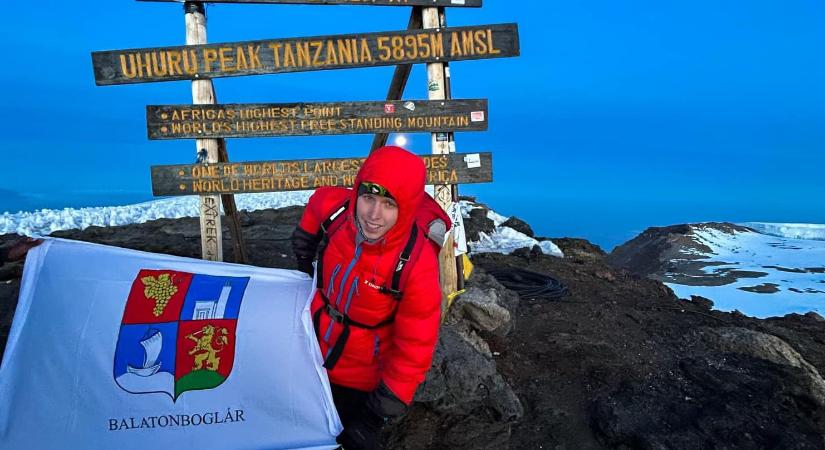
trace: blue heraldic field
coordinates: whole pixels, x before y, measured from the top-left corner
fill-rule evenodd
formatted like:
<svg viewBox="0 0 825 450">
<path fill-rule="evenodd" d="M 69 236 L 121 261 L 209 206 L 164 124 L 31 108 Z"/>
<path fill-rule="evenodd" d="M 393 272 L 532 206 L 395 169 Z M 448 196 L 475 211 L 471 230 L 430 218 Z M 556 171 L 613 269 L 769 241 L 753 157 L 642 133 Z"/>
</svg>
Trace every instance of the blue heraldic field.
<svg viewBox="0 0 825 450">
<path fill-rule="evenodd" d="M 230 376 L 234 361 L 237 323 L 243 296 L 250 278 L 201 275 L 177 271 L 142 269 L 138 274 L 132 285 L 124 311 L 114 358 L 114 377 L 118 385 L 128 392 L 136 394 L 165 393 L 174 401 L 186 391 L 217 388 Z"/>
</svg>

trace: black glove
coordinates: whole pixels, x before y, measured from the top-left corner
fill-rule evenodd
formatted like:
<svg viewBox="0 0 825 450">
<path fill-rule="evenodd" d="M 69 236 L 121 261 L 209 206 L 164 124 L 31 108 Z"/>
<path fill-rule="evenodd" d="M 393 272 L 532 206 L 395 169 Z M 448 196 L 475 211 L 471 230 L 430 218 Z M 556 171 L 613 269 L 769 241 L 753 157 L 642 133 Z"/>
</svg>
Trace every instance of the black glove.
<svg viewBox="0 0 825 450">
<path fill-rule="evenodd" d="M 297 256 L 297 270 L 298 270 L 312 277 L 314 272 L 313 259 L 306 257 Z"/>
<path fill-rule="evenodd" d="M 348 423 L 345 423 L 343 432 L 338 436 L 337 441 L 346 450 L 376 450 L 378 439 L 381 430 L 386 420 L 371 411 L 364 405 L 357 415 L 353 416 Z"/>
<path fill-rule="evenodd" d="M 374 391 L 370 392 L 364 405 L 350 418 L 348 423 L 344 423 L 344 430 L 338 438 L 338 443 L 343 446 L 345 450 L 371 450 L 376 449 L 380 432 L 387 420 L 401 415 L 406 409 L 407 405 L 395 396 L 385 384 L 381 383 Z"/>
<path fill-rule="evenodd" d="M 385 418 L 393 418 L 402 415 L 408 406 L 402 401 L 382 382 L 375 390 L 370 393 L 367 399 L 367 408 L 371 410 L 375 415 Z"/>
<path fill-rule="evenodd" d="M 315 259 L 320 239 L 317 235 L 311 234 L 296 226 L 291 238 L 293 250 L 296 257 L 298 270 L 307 274 L 311 277 L 313 276 L 314 268 L 312 265 L 313 260 Z"/>
</svg>

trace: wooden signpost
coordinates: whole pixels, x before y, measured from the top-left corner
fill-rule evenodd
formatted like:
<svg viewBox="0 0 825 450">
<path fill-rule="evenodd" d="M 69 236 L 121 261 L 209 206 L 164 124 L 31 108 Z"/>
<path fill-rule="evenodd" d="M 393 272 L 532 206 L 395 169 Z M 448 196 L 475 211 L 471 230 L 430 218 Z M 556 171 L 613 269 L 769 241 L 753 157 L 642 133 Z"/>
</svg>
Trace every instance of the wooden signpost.
<svg viewBox="0 0 825 450">
<path fill-rule="evenodd" d="M 107 85 L 267 74 L 433 62 L 448 60 L 454 61 L 510 57 L 519 55 L 517 24 L 489 25 L 423 30 L 406 30 L 357 34 L 275 39 L 203 45 L 179 46 L 93 52 L 92 57 L 96 84 Z"/>
<path fill-rule="evenodd" d="M 181 165 L 160 165 L 151 167 L 153 194 L 158 196 L 232 194 L 308 190 L 323 186 L 352 186 L 358 171 L 366 157 L 268 161 Z M 422 156 L 427 170 L 427 185 L 483 183 L 492 181 L 492 153 L 483 153 L 431 155 Z"/>
<path fill-rule="evenodd" d="M 416 101 L 409 101 L 265 104 L 177 105 L 147 105 L 147 125 L 149 139 L 172 139 L 234 137 L 296 136 L 414 132 L 455 131 L 483 131 L 487 129 L 487 100 Z"/>
<path fill-rule="evenodd" d="M 457 268 L 455 263 L 454 236 L 450 233 L 439 255 L 440 279 L 442 294 L 442 311 L 446 311 L 453 293 L 457 291 Z M 446 93 L 445 75 L 443 61 L 437 60 L 427 64 L 427 83 L 428 99 L 435 101 L 443 101 L 447 98 Z M 453 202 L 453 183 L 445 183 L 434 186 L 434 198 L 444 210 L 448 210 Z M 424 32 L 432 29 L 441 30 L 446 29 L 441 27 L 439 8 L 427 7 L 422 10 Z M 432 133 L 432 154 L 450 154 L 448 139 L 439 139 L 438 133 Z"/>
<path fill-rule="evenodd" d="M 221 198 L 217 195 L 205 195 L 200 197 L 200 224 L 202 251 L 202 257 L 208 260 L 223 261 L 223 250 L 222 227 L 220 210 Z M 206 43 L 206 18 L 204 9 L 202 4 L 195 4 L 187 3 L 185 10 L 186 40 L 187 46 L 192 46 Z M 194 104 L 215 104 L 214 91 L 211 80 L 197 80 L 192 82 L 192 96 Z M 219 159 L 219 142 L 214 139 L 197 139 L 196 144 L 196 153 L 205 163 L 216 163 Z"/>
<path fill-rule="evenodd" d="M 221 219 L 219 209 L 221 197 L 227 214 L 235 213 L 234 193 L 304 190 L 324 186 L 351 186 L 366 157 L 240 162 L 229 162 L 224 138 L 358 134 L 376 134 L 371 149 L 384 145 L 390 132 L 432 132 L 432 155 L 422 156 L 428 171 L 428 184 L 434 185 L 434 198 L 447 210 L 457 199 L 457 184 L 492 182 L 492 155 L 488 153 L 455 153 L 454 135 L 456 131 L 487 131 L 489 117 L 486 99 L 451 100 L 448 62 L 519 56 L 518 26 L 513 23 L 446 28 L 445 7 L 480 7 L 483 0 L 210 0 L 210 3 L 244 3 L 334 5 L 407 6 L 413 7 L 407 30 L 206 44 L 205 1 L 184 1 L 187 45 L 92 52 L 92 60 L 96 84 L 107 85 L 184 80 L 192 80 L 193 105 L 151 105 L 146 108 L 149 139 L 195 139 L 198 158 L 197 164 L 151 166 L 154 195 L 199 195 L 201 200 L 201 230 L 203 258 L 222 260 Z M 368 102 L 217 104 L 211 78 L 381 66 L 397 66 L 385 100 Z M 440 257 L 443 306 L 460 289 L 451 232 Z M 428 100 L 401 100 L 412 65 L 426 62 Z M 244 253 L 237 217 L 233 216 L 233 241 L 237 255 Z M 164 2 L 182 2 L 178 0 L 141 0 Z"/>
</svg>

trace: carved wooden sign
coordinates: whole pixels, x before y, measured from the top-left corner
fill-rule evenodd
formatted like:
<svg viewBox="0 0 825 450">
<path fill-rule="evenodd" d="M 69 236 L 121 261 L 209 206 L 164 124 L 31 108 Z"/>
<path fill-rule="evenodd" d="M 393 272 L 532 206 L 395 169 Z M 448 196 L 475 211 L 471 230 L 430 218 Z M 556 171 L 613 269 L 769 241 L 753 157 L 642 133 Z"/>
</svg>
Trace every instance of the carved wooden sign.
<svg viewBox="0 0 825 450">
<path fill-rule="evenodd" d="M 93 52 L 92 57 L 96 84 L 105 85 L 196 79 L 333 69 L 339 69 L 443 61 L 452 61 L 495 58 L 516 56 L 520 53 L 517 24 L 496 24 L 476 26 L 420 30 L 409 30 L 356 34 L 262 40 L 212 44 Z"/>
<path fill-rule="evenodd" d="M 147 126 L 149 139 L 221 138 L 238 137 L 294 136 L 414 132 L 463 131 L 485 131 L 488 126 L 487 100 L 451 100 L 439 101 L 417 100 L 400 101 L 317 103 L 185 105 L 147 105 Z"/>
<path fill-rule="evenodd" d="M 348 158 L 268 161 L 183 165 L 164 165 L 151 167 L 153 194 L 157 196 L 204 195 L 306 190 L 324 186 L 352 186 L 358 170 L 367 157 Z M 456 153 L 441 155 L 422 155 L 427 169 L 427 184 L 459 184 L 492 182 L 492 153 Z"/>
</svg>

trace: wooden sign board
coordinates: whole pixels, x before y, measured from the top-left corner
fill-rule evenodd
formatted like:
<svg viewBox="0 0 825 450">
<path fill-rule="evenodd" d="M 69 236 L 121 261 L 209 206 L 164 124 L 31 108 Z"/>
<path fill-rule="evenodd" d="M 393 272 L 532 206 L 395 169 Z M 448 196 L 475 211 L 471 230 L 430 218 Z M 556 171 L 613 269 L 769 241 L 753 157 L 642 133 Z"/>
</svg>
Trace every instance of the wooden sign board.
<svg viewBox="0 0 825 450">
<path fill-rule="evenodd" d="M 366 157 L 349 158 L 269 161 L 183 165 L 151 166 L 153 195 L 160 196 L 234 194 L 245 193 L 308 190 L 323 186 L 352 186 L 356 175 Z M 427 168 L 427 184 L 459 184 L 492 182 L 492 153 L 460 153 L 421 156 Z"/>
<path fill-rule="evenodd" d="M 408 30 L 372 33 L 277 39 L 214 44 L 92 52 L 95 80 L 98 85 L 108 85 L 238 76 L 431 62 L 482 59 L 517 56 L 519 52 L 518 28 L 516 23 L 422 30 Z"/>
<path fill-rule="evenodd" d="M 439 7 L 482 7 L 482 0 L 195 0 L 206 3 L 228 3 L 251 4 L 295 4 L 318 5 L 359 5 L 382 6 L 416 6 Z M 170 2 L 183 3 L 185 0 L 140 0 L 138 1 Z"/>
<path fill-rule="evenodd" d="M 459 100 L 439 101 L 415 100 L 411 101 L 392 101 L 317 103 L 196 105 L 147 105 L 147 126 L 149 139 L 225 138 L 233 137 L 299 136 L 412 132 L 463 131 L 485 131 L 488 126 L 487 100 Z"/>
</svg>

